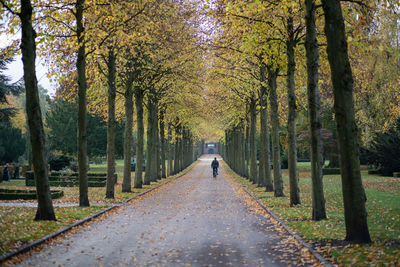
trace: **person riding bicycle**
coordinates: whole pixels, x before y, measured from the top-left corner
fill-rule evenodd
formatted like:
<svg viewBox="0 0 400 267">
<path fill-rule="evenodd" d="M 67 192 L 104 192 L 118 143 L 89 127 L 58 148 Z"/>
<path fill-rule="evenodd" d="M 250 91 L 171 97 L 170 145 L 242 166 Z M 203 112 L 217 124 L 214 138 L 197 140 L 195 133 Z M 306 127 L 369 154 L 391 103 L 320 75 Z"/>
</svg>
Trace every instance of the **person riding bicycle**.
<svg viewBox="0 0 400 267">
<path fill-rule="evenodd" d="M 212 168 L 214 172 L 214 169 L 217 175 L 218 175 L 219 162 L 218 161 L 216 158 L 217 157 L 215 157 L 211 164 L 211 168 Z"/>
</svg>

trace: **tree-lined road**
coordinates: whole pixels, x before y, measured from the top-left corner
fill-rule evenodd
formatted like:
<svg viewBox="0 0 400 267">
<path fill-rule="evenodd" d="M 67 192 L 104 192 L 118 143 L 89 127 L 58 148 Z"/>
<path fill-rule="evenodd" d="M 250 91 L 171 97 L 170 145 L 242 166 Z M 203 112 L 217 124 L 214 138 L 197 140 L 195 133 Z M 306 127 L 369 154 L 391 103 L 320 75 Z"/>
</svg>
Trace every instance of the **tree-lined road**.
<svg viewBox="0 0 400 267">
<path fill-rule="evenodd" d="M 19 264 L 23 266 L 141 266 L 284 266 L 300 262 L 300 248 L 293 242 L 291 237 L 284 233 L 267 218 L 255 212 L 245 195 L 233 186 L 223 166 L 217 179 L 212 179 L 211 157 L 202 157 L 191 171 L 177 180 L 131 203 L 103 219 L 90 224 L 76 233 L 68 235 L 60 241 L 47 246 L 39 252 L 35 252 Z"/>
</svg>

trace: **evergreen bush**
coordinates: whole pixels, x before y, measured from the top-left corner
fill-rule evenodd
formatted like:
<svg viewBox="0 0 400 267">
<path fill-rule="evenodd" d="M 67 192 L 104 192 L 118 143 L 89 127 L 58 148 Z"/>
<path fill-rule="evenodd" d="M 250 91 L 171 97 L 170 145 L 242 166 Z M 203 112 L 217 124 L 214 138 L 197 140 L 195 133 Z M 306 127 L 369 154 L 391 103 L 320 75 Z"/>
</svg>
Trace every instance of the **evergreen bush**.
<svg viewBox="0 0 400 267">
<path fill-rule="evenodd" d="M 367 163 L 372 165 L 378 170 L 381 175 L 388 176 L 392 176 L 394 172 L 400 172 L 400 118 L 398 118 L 396 126 L 386 132 L 382 133 L 376 133 L 375 137 L 372 143 L 365 153 L 366 153 L 365 160 Z"/>
<path fill-rule="evenodd" d="M 49 160 L 50 170 L 54 170 L 57 171 L 61 170 L 66 167 L 70 165 L 71 160 L 72 159 L 63 155 L 60 156 L 52 158 L 54 159 Z"/>
</svg>

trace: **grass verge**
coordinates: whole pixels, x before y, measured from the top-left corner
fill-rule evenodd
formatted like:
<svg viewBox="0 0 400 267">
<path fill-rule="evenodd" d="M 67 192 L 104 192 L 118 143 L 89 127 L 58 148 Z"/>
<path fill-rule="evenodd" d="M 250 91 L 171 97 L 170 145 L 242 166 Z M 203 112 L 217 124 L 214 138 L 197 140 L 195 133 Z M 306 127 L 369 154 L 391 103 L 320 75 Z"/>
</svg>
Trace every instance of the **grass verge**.
<svg viewBox="0 0 400 267">
<path fill-rule="evenodd" d="M 302 204 L 294 207 L 290 207 L 289 197 L 289 183 L 287 170 L 283 170 L 284 192 L 287 197 L 279 198 L 274 197 L 272 192 L 265 192 L 265 188 L 258 187 L 244 178 L 239 176 L 229 169 L 230 173 L 234 179 L 245 187 L 267 207 L 279 217 L 292 229 L 314 247 L 314 249 L 326 258 L 336 264 L 350 266 L 399 266 L 400 246 L 400 179 L 368 175 L 363 171 L 363 181 L 368 199 L 367 203 L 368 221 L 371 237 L 373 241 L 371 244 L 355 245 L 344 241 L 345 229 L 340 175 L 325 175 L 324 180 L 324 187 L 326 202 L 326 207 L 328 219 L 317 222 L 311 220 L 312 201 L 311 196 L 311 174 L 309 169 L 302 165 L 299 174 L 299 183 Z"/>
<path fill-rule="evenodd" d="M 141 193 L 166 182 L 171 180 L 185 172 L 191 169 L 194 163 L 180 173 L 168 177 L 151 183 L 150 185 L 145 185 L 140 189 L 132 188 L 132 192 L 126 193 L 122 192 L 123 166 L 123 161 L 117 161 L 117 167 L 118 181 L 115 187 L 115 195 L 114 199 L 105 199 L 106 187 L 88 187 L 89 198 L 90 204 L 103 205 L 121 203 Z M 64 196 L 53 200 L 53 203 L 79 203 L 79 187 L 58 187 L 52 186 L 51 190 L 60 190 L 64 191 Z M 12 180 L 9 182 L 4 182 L 0 183 L 0 188 L 15 189 L 20 189 L 31 190 L 36 188 L 34 187 L 29 187 L 25 186 L 25 180 Z M 90 172 L 106 172 L 107 168 L 106 164 L 100 165 L 90 165 Z M 135 173 L 131 172 L 132 180 L 132 187 L 133 184 Z M 13 202 L 18 202 L 22 200 L 16 200 Z M 30 202 L 36 202 L 36 200 L 31 200 Z"/>
<path fill-rule="evenodd" d="M 195 162 L 181 172 L 145 186 L 140 189 L 134 189 L 129 193 L 121 193 L 121 182 L 115 186 L 115 199 L 105 199 L 105 188 L 89 188 L 89 199 L 91 203 L 100 204 L 88 207 L 54 207 L 57 221 L 34 221 L 36 211 L 36 207 L 0 207 L 0 256 L 17 249 L 22 246 L 33 241 L 55 232 L 80 220 L 90 216 L 110 206 L 111 204 L 123 202 L 138 195 L 143 192 L 149 190 L 183 175 L 189 171 L 197 163 Z M 79 191 L 78 187 L 50 187 L 53 189 L 57 188 L 64 191 L 64 197 L 54 200 L 53 203 L 75 203 L 79 202 Z M 14 180 L 0 184 L 0 188 L 31 189 L 35 187 L 25 187 L 25 180 Z M 17 201 L 6 201 L 9 202 L 19 202 Z"/>
<path fill-rule="evenodd" d="M 89 207 L 55 207 L 55 212 L 57 217 L 57 221 L 34 221 L 36 211 L 36 207 L 0 207 L 0 255 L 3 255 L 19 248 L 19 247 L 57 231 L 82 219 L 94 214 L 106 208 L 108 206 L 93 206 Z"/>
</svg>

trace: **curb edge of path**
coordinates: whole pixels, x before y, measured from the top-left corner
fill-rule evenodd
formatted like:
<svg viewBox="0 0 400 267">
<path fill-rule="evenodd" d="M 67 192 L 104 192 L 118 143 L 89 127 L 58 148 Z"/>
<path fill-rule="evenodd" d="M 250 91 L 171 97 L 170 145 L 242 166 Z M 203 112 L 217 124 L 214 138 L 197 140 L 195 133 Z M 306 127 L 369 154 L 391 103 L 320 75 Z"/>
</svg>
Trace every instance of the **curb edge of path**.
<svg viewBox="0 0 400 267">
<path fill-rule="evenodd" d="M 190 165 L 175 177 L 170 180 L 165 182 L 139 194 L 130 198 L 119 204 L 116 204 L 92 215 L 63 228 L 55 232 L 45 236 L 28 244 L 21 247 L 17 250 L 4 255 L 0 257 L 0 264 L 2 264 L 6 261 L 18 255 L 25 253 L 38 246 L 60 235 L 69 231 L 74 228 L 92 220 L 97 217 L 119 207 L 125 206 L 131 201 L 139 197 L 147 194 L 169 183 L 178 179 L 185 175 L 193 168 L 195 164 L 198 160 L 196 160 Z"/>
<path fill-rule="evenodd" d="M 263 204 L 262 204 L 260 200 L 251 193 L 243 186 L 241 184 L 241 186 L 248 195 L 252 198 L 269 214 L 290 234 L 291 235 L 304 247 L 308 249 L 309 251 L 318 261 L 326 266 L 332 266 L 332 263 L 328 262 L 322 255 L 317 252 L 307 243 L 298 235 L 291 230 L 276 214 L 271 211 Z"/>
</svg>

